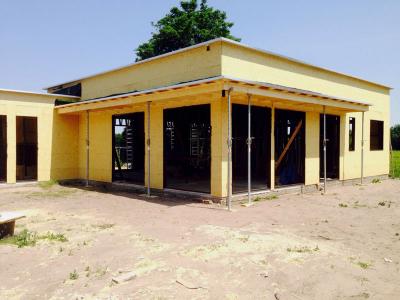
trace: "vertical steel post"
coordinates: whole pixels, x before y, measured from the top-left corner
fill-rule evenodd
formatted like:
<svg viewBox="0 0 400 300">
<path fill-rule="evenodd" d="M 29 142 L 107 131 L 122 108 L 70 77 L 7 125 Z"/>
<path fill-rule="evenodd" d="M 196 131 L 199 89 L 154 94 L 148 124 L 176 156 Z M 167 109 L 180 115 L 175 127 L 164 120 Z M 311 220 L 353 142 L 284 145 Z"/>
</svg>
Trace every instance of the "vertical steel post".
<svg viewBox="0 0 400 300">
<path fill-rule="evenodd" d="M 147 146 L 147 189 L 147 196 L 150 197 L 151 195 L 150 185 L 151 179 L 150 166 L 151 168 L 150 149 L 150 107 L 151 101 L 147 102 L 147 142 L 146 140 Z"/>
<path fill-rule="evenodd" d="M 364 170 L 364 112 L 362 112 L 362 132 L 361 149 L 361 172 L 360 183 L 363 184 Z"/>
<path fill-rule="evenodd" d="M 251 94 L 248 94 L 248 136 L 247 140 L 248 152 L 248 203 L 250 206 L 251 202 L 251 146 L 252 142 L 251 131 Z"/>
<path fill-rule="evenodd" d="M 227 103 L 228 107 L 228 136 L 227 140 L 228 152 L 228 165 L 227 169 L 228 173 L 228 179 L 227 177 L 228 182 L 227 191 L 228 189 L 227 202 L 228 209 L 230 212 L 231 208 L 232 194 L 232 172 L 231 167 L 232 169 L 232 135 L 231 128 L 232 124 L 231 115 L 231 95 L 232 89 L 231 87 L 228 91 Z"/>
<path fill-rule="evenodd" d="M 327 144 L 326 135 L 326 108 L 327 107 L 323 106 L 323 152 L 324 158 L 323 156 L 324 172 L 324 193 L 326 193 L 327 178 L 326 165 L 327 155 L 326 150 L 327 147 L 326 142 Z"/>
<path fill-rule="evenodd" d="M 90 147 L 89 141 L 90 137 L 89 132 L 90 128 L 89 121 L 89 110 L 87 110 L 86 113 L 86 187 L 90 186 L 89 185 L 89 161 L 90 155 L 89 151 Z"/>
</svg>

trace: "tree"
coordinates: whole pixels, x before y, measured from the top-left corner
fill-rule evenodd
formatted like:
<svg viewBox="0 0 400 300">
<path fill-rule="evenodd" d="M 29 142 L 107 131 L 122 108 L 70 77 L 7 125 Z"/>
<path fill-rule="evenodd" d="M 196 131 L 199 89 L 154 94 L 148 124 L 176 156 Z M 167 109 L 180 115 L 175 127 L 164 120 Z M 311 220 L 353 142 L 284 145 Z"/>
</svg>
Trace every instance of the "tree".
<svg viewBox="0 0 400 300">
<path fill-rule="evenodd" d="M 201 0 L 200 7 L 197 0 L 180 1 L 180 8 L 174 6 L 168 14 L 156 23 L 151 24 L 156 29 L 149 41 L 142 44 L 136 49 L 137 61 L 145 59 L 204 42 L 219 37 L 224 37 L 238 41 L 240 40 L 230 34 L 230 30 L 233 25 L 233 23 L 227 21 L 226 13 L 217 9 L 207 6 L 207 0 Z"/>
<path fill-rule="evenodd" d="M 391 127 L 391 137 L 392 149 L 395 150 L 400 150 L 400 124 L 394 125 L 396 126 Z"/>
</svg>

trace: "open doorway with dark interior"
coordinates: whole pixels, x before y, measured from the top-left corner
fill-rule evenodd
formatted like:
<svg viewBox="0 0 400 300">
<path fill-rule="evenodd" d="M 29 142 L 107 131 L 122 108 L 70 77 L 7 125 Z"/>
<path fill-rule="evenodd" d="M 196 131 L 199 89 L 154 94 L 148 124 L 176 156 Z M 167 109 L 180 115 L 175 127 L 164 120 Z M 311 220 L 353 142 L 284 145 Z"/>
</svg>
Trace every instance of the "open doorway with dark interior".
<svg viewBox="0 0 400 300">
<path fill-rule="evenodd" d="M 143 111 L 135 113 L 120 115 L 116 115 L 112 117 L 113 127 L 113 181 L 118 181 L 144 185 L 144 171 L 145 149 L 144 115 Z"/>
<path fill-rule="evenodd" d="M 270 144 L 271 112 L 269 108 L 255 106 L 251 106 L 251 135 L 252 139 L 251 144 L 251 186 L 252 190 L 264 190 L 270 188 Z M 232 185 L 233 193 L 242 193 L 248 191 L 248 105 L 232 104 Z"/>
<path fill-rule="evenodd" d="M 0 182 L 2 182 L 6 181 L 7 173 L 7 120 L 6 122 L 7 117 L 3 115 L 0 115 Z"/>
<path fill-rule="evenodd" d="M 333 115 L 326 115 L 326 158 L 326 173 L 328 179 L 339 179 L 339 169 L 340 135 L 340 117 Z M 323 113 L 320 116 L 320 178 L 324 178 L 324 154 L 323 150 L 324 124 Z"/>
<path fill-rule="evenodd" d="M 38 145 L 37 117 L 16 117 L 16 127 L 17 163 L 16 178 L 18 181 L 29 180 L 37 180 Z"/>
<path fill-rule="evenodd" d="M 303 184 L 305 181 L 305 113 L 296 111 L 276 109 L 275 114 L 275 182 L 276 186 L 282 186 L 296 184 Z"/>
<path fill-rule="evenodd" d="M 164 109 L 164 186 L 167 188 L 206 193 L 210 193 L 211 141 L 210 110 L 210 104 L 168 109 Z"/>
</svg>

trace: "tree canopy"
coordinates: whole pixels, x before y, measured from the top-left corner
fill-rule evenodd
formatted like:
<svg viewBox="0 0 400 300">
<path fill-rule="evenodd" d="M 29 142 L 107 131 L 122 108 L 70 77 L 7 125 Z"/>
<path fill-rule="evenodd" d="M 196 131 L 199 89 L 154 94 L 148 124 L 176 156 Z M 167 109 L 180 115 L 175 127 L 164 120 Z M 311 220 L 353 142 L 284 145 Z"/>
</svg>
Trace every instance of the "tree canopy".
<svg viewBox="0 0 400 300">
<path fill-rule="evenodd" d="M 400 124 L 394 125 L 396 126 L 391 127 L 391 141 L 393 150 L 400 150 Z"/>
<path fill-rule="evenodd" d="M 238 41 L 241 40 L 231 35 L 230 30 L 234 24 L 227 21 L 227 17 L 225 12 L 214 8 L 207 5 L 207 0 L 202 0 L 199 6 L 197 0 L 180 1 L 180 7 L 173 7 L 168 14 L 157 22 L 151 24 L 155 29 L 149 41 L 142 44 L 136 49 L 137 61 L 145 59 L 204 42 L 215 38 L 224 37 Z"/>
</svg>

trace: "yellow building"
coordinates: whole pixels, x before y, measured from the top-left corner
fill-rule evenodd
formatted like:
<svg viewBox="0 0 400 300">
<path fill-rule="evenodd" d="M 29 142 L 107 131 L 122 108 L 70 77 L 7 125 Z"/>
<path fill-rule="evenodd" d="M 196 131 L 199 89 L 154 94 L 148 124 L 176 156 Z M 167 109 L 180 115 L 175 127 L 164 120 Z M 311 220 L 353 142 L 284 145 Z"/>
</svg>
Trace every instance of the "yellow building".
<svg viewBox="0 0 400 300">
<path fill-rule="evenodd" d="M 111 183 L 147 187 L 157 190 L 194 192 L 219 198 L 246 193 L 250 187 L 253 192 L 264 192 L 292 187 L 309 189 L 319 187 L 324 180 L 343 181 L 387 175 L 389 170 L 390 87 L 329 70 L 222 38 L 214 40 L 115 69 L 46 88 L 47 94 L 0 90 L 0 120 L 1 127 L 0 180 L 12 183 L 21 180 L 63 180 L 78 179 L 94 183 Z"/>
</svg>

